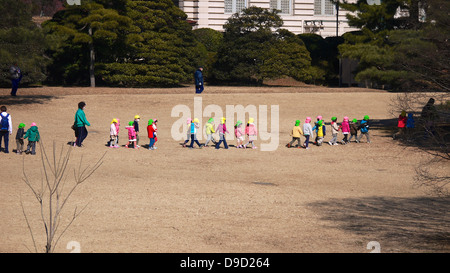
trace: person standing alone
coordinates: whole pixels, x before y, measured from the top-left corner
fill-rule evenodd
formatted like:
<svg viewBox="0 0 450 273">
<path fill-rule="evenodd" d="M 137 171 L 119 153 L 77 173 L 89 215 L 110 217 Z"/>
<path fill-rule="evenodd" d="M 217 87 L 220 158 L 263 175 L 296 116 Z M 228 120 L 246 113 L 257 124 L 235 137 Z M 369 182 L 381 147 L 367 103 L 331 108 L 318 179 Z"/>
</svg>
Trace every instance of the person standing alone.
<svg viewBox="0 0 450 273">
<path fill-rule="evenodd" d="M 12 85 L 11 96 L 16 96 L 19 84 L 22 78 L 22 73 L 20 69 L 17 64 L 14 64 L 10 69 L 11 79 Z"/>
<path fill-rule="evenodd" d="M 202 75 L 203 68 L 201 65 L 196 71 L 194 75 L 195 83 L 196 93 L 199 94 L 203 92 L 204 88 L 203 73 Z"/>
</svg>

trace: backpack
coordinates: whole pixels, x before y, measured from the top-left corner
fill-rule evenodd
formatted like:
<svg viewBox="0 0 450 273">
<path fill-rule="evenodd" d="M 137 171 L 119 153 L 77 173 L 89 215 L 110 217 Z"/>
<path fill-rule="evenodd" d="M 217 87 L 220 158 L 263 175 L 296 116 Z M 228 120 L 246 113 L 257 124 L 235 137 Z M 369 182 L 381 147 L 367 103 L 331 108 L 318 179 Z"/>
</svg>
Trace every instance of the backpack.
<svg viewBox="0 0 450 273">
<path fill-rule="evenodd" d="M 10 72 L 12 79 L 19 79 L 20 77 L 20 71 L 16 66 L 15 68 L 14 66 L 10 68 Z"/>
<path fill-rule="evenodd" d="M 9 114 L 5 115 L 7 116 L 1 116 L 0 114 L 1 118 L 1 128 L 0 130 L 5 131 L 7 131 L 9 128 L 9 122 L 8 120 Z"/>
<path fill-rule="evenodd" d="M 360 125 L 361 129 L 362 134 L 363 133 L 367 133 L 368 132 L 369 124 L 368 126 L 368 121 L 362 122 L 365 120 L 363 120 Z"/>
</svg>

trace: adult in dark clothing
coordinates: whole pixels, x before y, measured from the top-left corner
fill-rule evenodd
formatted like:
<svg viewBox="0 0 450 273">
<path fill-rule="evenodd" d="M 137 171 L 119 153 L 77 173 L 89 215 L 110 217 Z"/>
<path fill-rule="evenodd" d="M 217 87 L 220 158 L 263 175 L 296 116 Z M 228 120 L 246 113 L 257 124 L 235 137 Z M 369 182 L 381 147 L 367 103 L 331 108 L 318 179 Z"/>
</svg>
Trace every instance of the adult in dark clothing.
<svg viewBox="0 0 450 273">
<path fill-rule="evenodd" d="M 426 105 L 423 108 L 421 114 L 421 118 L 423 119 L 425 128 L 425 133 L 424 137 L 427 137 L 429 133 L 430 134 L 435 135 L 435 122 L 439 117 L 437 113 L 437 111 L 434 105 L 435 101 L 434 98 L 430 98 Z"/>
<path fill-rule="evenodd" d="M 195 83 L 196 93 L 199 94 L 204 90 L 204 84 L 202 70 L 203 72 L 203 67 L 199 67 L 196 71 L 194 75 Z"/>
<path fill-rule="evenodd" d="M 11 79 L 12 85 L 11 96 L 16 96 L 17 91 L 19 86 L 19 84 L 22 78 L 22 73 L 20 69 L 17 65 L 18 64 L 14 64 L 10 69 Z"/>
</svg>

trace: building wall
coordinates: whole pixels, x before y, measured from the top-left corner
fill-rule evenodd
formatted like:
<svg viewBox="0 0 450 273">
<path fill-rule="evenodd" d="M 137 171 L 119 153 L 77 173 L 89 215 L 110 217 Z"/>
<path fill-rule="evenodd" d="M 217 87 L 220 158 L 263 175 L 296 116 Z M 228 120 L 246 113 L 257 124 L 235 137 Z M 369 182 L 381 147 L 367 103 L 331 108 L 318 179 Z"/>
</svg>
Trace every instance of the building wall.
<svg viewBox="0 0 450 273">
<path fill-rule="evenodd" d="M 338 25 L 334 7 L 334 14 L 330 15 L 314 15 L 314 0 L 291 0 L 291 7 L 289 13 L 280 15 L 284 22 L 283 28 L 287 29 L 295 34 L 310 33 L 315 33 L 325 37 L 336 36 L 336 29 L 339 36 L 346 32 L 357 30 L 354 28 L 349 27 L 345 16 L 347 12 L 341 9 L 339 10 Z M 225 0 L 179 0 L 179 7 L 188 15 L 188 19 L 197 22 L 193 29 L 200 28 L 210 28 L 219 31 L 223 31 L 223 26 L 232 13 L 225 13 Z M 246 0 L 246 7 L 255 6 L 266 8 L 270 8 L 270 0 Z"/>
</svg>

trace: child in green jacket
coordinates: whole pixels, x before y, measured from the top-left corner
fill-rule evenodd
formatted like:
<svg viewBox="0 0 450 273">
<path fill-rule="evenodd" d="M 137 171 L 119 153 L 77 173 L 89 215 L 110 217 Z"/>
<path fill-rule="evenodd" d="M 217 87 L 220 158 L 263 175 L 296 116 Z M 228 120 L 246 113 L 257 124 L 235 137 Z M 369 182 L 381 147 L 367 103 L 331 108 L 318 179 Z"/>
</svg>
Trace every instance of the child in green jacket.
<svg viewBox="0 0 450 273">
<path fill-rule="evenodd" d="M 27 150 L 24 152 L 27 154 L 32 153 L 30 154 L 35 155 L 36 153 L 35 149 L 36 143 L 37 142 L 40 140 L 40 135 L 36 123 L 33 122 L 31 125 L 30 129 L 27 130 L 25 135 L 23 139 L 27 139 L 28 137 L 28 141 Z"/>
</svg>

